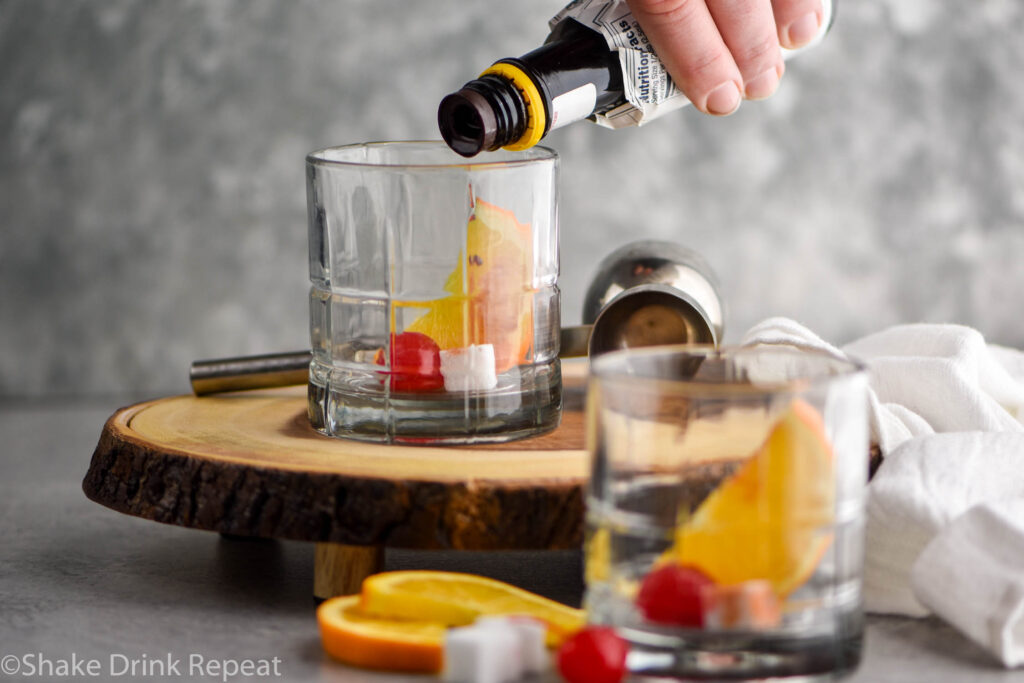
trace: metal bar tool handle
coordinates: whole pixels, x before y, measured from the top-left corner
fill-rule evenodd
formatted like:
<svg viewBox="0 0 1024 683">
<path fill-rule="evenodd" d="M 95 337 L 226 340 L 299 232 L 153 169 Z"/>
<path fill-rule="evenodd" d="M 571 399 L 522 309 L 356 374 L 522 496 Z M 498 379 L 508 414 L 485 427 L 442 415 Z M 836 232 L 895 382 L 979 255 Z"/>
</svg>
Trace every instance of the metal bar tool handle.
<svg viewBox="0 0 1024 683">
<path fill-rule="evenodd" d="M 244 390 L 305 384 L 308 380 L 309 365 L 313 354 L 306 350 L 253 356 L 205 360 L 193 362 L 190 367 L 190 381 L 194 394 L 201 395 Z"/>
</svg>

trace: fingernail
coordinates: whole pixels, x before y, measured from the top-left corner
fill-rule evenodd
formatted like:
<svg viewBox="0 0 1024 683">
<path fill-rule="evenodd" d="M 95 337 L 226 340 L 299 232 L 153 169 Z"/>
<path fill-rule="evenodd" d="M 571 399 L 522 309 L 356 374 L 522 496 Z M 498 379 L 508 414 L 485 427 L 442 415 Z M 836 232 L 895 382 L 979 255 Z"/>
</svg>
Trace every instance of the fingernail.
<svg viewBox="0 0 1024 683">
<path fill-rule="evenodd" d="M 739 106 L 741 101 L 739 87 L 733 82 L 729 81 L 721 84 L 714 89 L 707 98 L 705 107 L 708 112 L 715 115 L 727 115 L 733 113 Z"/>
<path fill-rule="evenodd" d="M 795 48 L 803 45 L 809 42 L 817 35 L 820 25 L 820 21 L 817 13 L 808 13 L 790 24 L 786 31 L 788 47 Z"/>
<path fill-rule="evenodd" d="M 745 84 L 745 96 L 747 99 L 754 100 L 766 98 L 774 93 L 779 83 L 779 73 L 776 66 L 766 70 Z"/>
</svg>

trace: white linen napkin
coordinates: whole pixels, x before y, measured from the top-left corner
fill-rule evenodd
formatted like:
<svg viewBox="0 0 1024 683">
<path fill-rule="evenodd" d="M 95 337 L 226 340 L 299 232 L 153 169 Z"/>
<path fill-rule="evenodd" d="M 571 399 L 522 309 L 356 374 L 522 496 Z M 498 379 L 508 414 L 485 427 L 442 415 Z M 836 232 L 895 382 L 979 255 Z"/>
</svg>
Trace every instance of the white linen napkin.
<svg viewBox="0 0 1024 683">
<path fill-rule="evenodd" d="M 949 432 L 910 439 L 887 455 L 871 483 L 867 508 L 864 583 L 865 606 L 869 611 L 924 616 L 929 610 L 915 597 L 910 570 L 920 554 L 933 538 L 961 515 L 976 505 L 1016 497 L 1024 498 L 1024 433 Z M 964 609 L 974 609 L 976 605 L 964 604 Z M 956 554 L 947 559 L 956 563 Z M 1019 522 L 1024 533 L 1024 517 Z M 1024 578 L 1023 563 L 1019 570 Z"/>
<path fill-rule="evenodd" d="M 937 535 L 919 556 L 912 569 L 912 584 L 920 601 L 998 657 L 1009 667 L 1024 665 L 1024 497 L 981 504 L 970 509 Z"/>
<path fill-rule="evenodd" d="M 1024 499 L 1024 352 L 986 344 L 980 332 L 963 326 L 918 324 L 895 326 L 837 349 L 791 319 L 773 318 L 754 326 L 743 339 L 744 344 L 779 344 L 856 358 L 867 363 L 870 383 L 869 412 L 872 440 L 881 446 L 885 459 L 871 483 L 867 511 L 864 595 L 868 611 L 923 616 L 931 609 L 986 647 L 1010 667 L 1019 664 L 1024 650 L 1024 605 L 1015 611 L 1012 607 L 1024 600 L 1024 560 L 1014 570 L 1003 558 L 1024 558 L 1024 515 L 985 513 L 986 505 Z M 973 539 L 969 547 L 957 550 L 967 536 Z M 961 599 L 945 600 L 935 597 L 957 594 Z M 973 517 L 959 520 L 970 509 Z M 948 586 L 955 581 L 958 592 Z"/>
<path fill-rule="evenodd" d="M 807 350 L 819 350 L 839 356 L 852 356 L 868 363 L 871 392 L 870 412 L 872 439 L 886 455 L 909 438 L 937 432 L 966 431 L 1024 431 L 1024 352 L 986 344 L 981 334 L 972 328 L 956 325 L 920 324 L 899 325 L 858 340 L 839 349 L 823 340 L 800 324 L 785 318 L 769 318 L 750 329 L 743 340 L 743 344 L 784 344 Z"/>
</svg>

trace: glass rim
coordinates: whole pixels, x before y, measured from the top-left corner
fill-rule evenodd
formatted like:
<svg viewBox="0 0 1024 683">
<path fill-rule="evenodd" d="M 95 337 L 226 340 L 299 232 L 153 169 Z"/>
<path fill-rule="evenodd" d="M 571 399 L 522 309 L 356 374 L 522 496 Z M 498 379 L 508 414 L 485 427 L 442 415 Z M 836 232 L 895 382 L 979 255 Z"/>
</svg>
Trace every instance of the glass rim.
<svg viewBox="0 0 1024 683">
<path fill-rule="evenodd" d="M 308 153 L 306 157 L 306 164 L 320 166 L 370 169 L 473 169 L 504 168 L 529 165 L 545 161 L 557 161 L 559 157 L 556 151 L 544 146 L 538 145 L 518 153 L 522 158 L 496 160 L 482 160 L 476 161 L 456 156 L 456 152 L 451 152 L 455 157 L 451 162 L 431 163 L 384 163 L 361 160 L 343 160 L 326 158 L 327 153 L 375 148 L 407 148 L 417 145 L 425 145 L 436 146 L 438 150 L 451 151 L 447 144 L 440 140 L 402 140 L 398 141 L 372 141 L 327 147 Z"/>
<path fill-rule="evenodd" d="M 803 349 L 783 344 L 734 345 L 716 346 L 699 344 L 676 344 L 616 350 L 601 355 L 591 360 L 590 374 L 600 382 L 628 382 L 688 396 L 705 396 L 719 398 L 730 396 L 768 396 L 782 394 L 796 394 L 865 374 L 867 370 L 866 364 L 855 357 L 839 356 L 820 349 Z M 623 364 L 629 358 L 679 357 L 727 358 L 736 356 L 741 353 L 756 354 L 766 353 L 778 356 L 825 361 L 842 366 L 837 372 L 809 375 L 776 382 L 744 383 L 733 381 L 713 381 L 631 374 Z"/>
</svg>

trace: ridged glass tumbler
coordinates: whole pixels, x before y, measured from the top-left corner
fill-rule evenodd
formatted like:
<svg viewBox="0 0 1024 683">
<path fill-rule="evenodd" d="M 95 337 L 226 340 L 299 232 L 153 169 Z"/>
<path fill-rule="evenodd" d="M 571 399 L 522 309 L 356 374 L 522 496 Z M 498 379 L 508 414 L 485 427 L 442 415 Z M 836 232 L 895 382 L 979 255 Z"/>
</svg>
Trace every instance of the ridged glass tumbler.
<svg viewBox="0 0 1024 683">
<path fill-rule="evenodd" d="M 766 346 L 733 348 L 663 347 L 613 352 L 593 360 L 587 404 L 587 445 L 592 455 L 592 475 L 587 497 L 586 602 L 590 622 L 613 626 L 630 645 L 629 668 L 635 675 L 684 680 L 833 680 L 852 671 L 860 661 L 863 633 L 861 586 L 868 458 L 867 381 L 862 367 L 850 360 L 783 347 Z"/>
<path fill-rule="evenodd" d="M 561 407 L 561 382 L 558 349 L 560 322 L 558 285 L 557 155 L 544 147 L 516 153 L 500 151 L 468 163 L 440 142 L 364 143 L 310 153 L 306 163 L 309 230 L 310 332 L 313 352 L 308 393 L 309 420 L 316 429 L 328 435 L 383 443 L 454 444 L 505 441 L 543 433 L 558 425 Z"/>
</svg>

